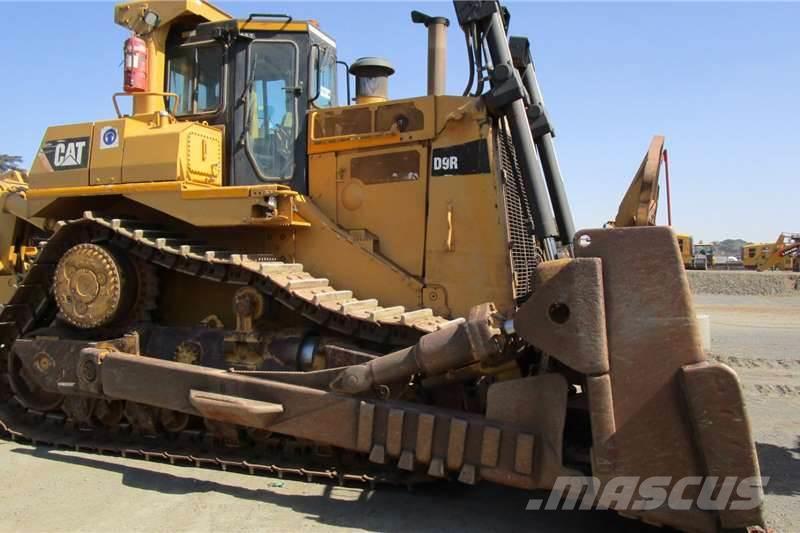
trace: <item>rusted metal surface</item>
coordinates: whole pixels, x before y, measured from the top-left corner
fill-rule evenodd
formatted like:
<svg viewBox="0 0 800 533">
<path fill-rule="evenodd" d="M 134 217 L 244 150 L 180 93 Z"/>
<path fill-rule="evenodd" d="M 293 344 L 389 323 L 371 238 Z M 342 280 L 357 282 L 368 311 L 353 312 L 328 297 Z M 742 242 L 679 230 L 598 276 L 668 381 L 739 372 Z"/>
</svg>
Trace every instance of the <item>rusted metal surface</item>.
<svg viewBox="0 0 800 533">
<path fill-rule="evenodd" d="M 105 352 L 92 348 L 62 350 L 60 341 L 52 339 L 21 341 L 27 347 L 18 354 L 27 367 L 34 353 L 45 351 L 56 361 L 49 372 L 54 378 L 45 382 L 54 390 L 63 390 L 57 377 L 80 371 L 87 356 L 98 363 L 89 388 L 102 391 L 104 399 L 123 400 L 136 407 L 140 431 L 148 435 L 155 429 L 147 415 L 155 407 L 270 431 L 354 451 L 369 451 L 371 461 L 381 464 L 411 456 L 417 457 L 415 467 L 426 466 L 429 476 L 444 477 L 448 471 L 456 472 L 466 482 L 474 482 L 477 476 L 522 488 L 545 488 L 552 483 L 553 469 L 560 465 L 561 441 L 566 403 L 566 385 L 560 376 L 541 376 L 499 384 L 489 390 L 489 406 L 486 417 L 420 404 L 393 401 L 367 400 L 230 372 L 118 352 Z M 538 401 L 550 402 L 554 410 L 527 412 L 521 407 Z M 491 466 L 481 464 L 487 456 L 493 457 Z M 534 442 L 543 450 L 534 454 Z M 482 448 L 485 443 L 492 449 L 485 453 Z"/>
<path fill-rule="evenodd" d="M 563 472 L 563 439 L 567 398 L 567 383 L 563 376 L 556 374 L 547 374 L 498 383 L 489 388 L 486 418 L 538 430 L 518 436 L 518 441 L 513 443 L 516 449 L 513 469 L 481 470 L 483 477 L 500 483 L 525 486 L 528 477 L 532 476 L 535 480 L 534 485 L 550 487 L 557 476 Z M 499 450 L 493 446 L 490 456 L 494 462 Z M 512 447 L 510 442 L 497 442 L 500 446 Z"/>
<path fill-rule="evenodd" d="M 630 185 L 619 206 L 617 214 L 613 223 L 615 227 L 654 226 L 656 222 L 659 194 L 659 180 L 660 168 L 663 161 L 665 152 L 664 147 L 665 137 L 658 135 L 653 137 L 646 153 Z"/>
<path fill-rule="evenodd" d="M 490 303 L 474 307 L 468 320 L 450 326 L 422 337 L 416 345 L 375 359 L 364 364 L 350 366 L 330 385 L 333 390 L 349 394 L 354 394 L 368 391 L 379 385 L 386 385 L 409 380 L 412 376 L 420 374 L 425 377 L 435 376 L 470 364 L 483 361 L 490 362 L 502 353 L 503 345 L 501 333 L 499 328 L 502 318 L 497 316 L 495 308 Z"/>
<path fill-rule="evenodd" d="M 197 390 L 189 390 L 189 401 L 199 414 L 205 418 L 211 419 L 258 429 L 267 429 L 284 411 L 282 404 L 247 399 Z"/>
<path fill-rule="evenodd" d="M 608 342 L 610 391 L 603 387 L 590 387 L 589 391 L 603 391 L 598 398 L 589 397 L 593 426 L 605 428 L 593 434 L 595 471 L 603 480 L 613 476 L 672 476 L 673 484 L 682 477 L 709 475 L 703 456 L 704 445 L 712 443 L 696 439 L 687 410 L 681 378 L 683 367 L 705 361 L 687 281 L 674 235 L 668 228 L 653 227 L 582 231 L 576 237 L 578 257 L 598 257 L 602 262 Z M 671 524 L 691 530 L 716 531 L 718 521 L 714 514 L 697 510 L 681 511 L 659 509 L 641 515 L 660 521 L 669 520 Z M 758 469 L 755 455 L 738 452 L 737 457 L 743 464 L 742 469 L 756 476 Z M 735 439 L 749 439 L 749 433 L 742 434 L 738 424 L 723 424 L 716 430 Z M 740 396 L 734 406 L 704 405 L 710 409 L 744 409 Z M 613 425 L 610 425 L 609 394 L 613 409 Z M 689 488 L 687 497 L 697 496 Z"/>
<path fill-rule="evenodd" d="M 749 420 L 745 411 L 742 392 L 738 378 L 732 369 L 722 364 L 709 362 L 702 362 L 682 367 L 682 376 L 686 397 L 706 474 L 710 476 L 734 476 L 741 480 L 751 477 L 760 478 L 760 472 Z M 761 508 L 747 509 L 748 503 L 740 501 L 744 495 L 738 494 L 732 497 L 742 509 L 738 511 L 724 510 L 720 512 L 720 521 L 724 528 L 742 528 L 762 522 Z M 757 501 L 763 503 L 763 491 L 759 484 L 756 488 L 760 496 Z"/>
<path fill-rule="evenodd" d="M 515 328 L 520 335 L 532 344 L 555 357 L 571 368 L 588 375 L 608 373 L 608 348 L 607 344 L 603 281 L 600 260 L 591 258 L 552 261 L 541 264 L 537 269 L 537 290 L 519 310 L 514 319 Z"/>
</svg>

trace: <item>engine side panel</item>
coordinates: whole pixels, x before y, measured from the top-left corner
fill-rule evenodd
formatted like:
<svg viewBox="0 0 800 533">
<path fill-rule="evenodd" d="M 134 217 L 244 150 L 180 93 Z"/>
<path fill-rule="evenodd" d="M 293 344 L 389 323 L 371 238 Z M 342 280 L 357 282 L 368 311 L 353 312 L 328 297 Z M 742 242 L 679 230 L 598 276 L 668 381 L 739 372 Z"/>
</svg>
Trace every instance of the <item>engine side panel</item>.
<svg viewBox="0 0 800 533">
<path fill-rule="evenodd" d="M 432 142 L 432 175 L 430 179 L 426 233 L 425 266 L 426 297 L 423 303 L 444 315 L 462 316 L 477 302 L 494 301 L 502 313 L 513 310 L 513 277 L 510 264 L 505 209 L 491 135 L 491 127 L 485 111 L 476 107 L 476 101 L 457 97 L 437 97 L 437 131 L 442 132 Z"/>
</svg>

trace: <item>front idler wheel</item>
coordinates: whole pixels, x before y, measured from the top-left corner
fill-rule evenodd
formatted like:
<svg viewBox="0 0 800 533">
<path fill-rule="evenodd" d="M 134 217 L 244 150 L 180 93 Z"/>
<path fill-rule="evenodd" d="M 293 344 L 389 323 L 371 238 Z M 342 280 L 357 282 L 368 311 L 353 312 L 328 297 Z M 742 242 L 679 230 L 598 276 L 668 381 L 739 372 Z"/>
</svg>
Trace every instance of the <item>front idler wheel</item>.
<svg viewBox="0 0 800 533">
<path fill-rule="evenodd" d="M 12 349 L 8 356 L 8 371 L 9 383 L 15 397 L 20 404 L 26 408 L 44 413 L 58 409 L 62 403 L 63 397 L 61 394 L 50 392 L 43 389 L 39 386 L 31 375 L 29 370 L 24 367 L 21 360 Z"/>
</svg>

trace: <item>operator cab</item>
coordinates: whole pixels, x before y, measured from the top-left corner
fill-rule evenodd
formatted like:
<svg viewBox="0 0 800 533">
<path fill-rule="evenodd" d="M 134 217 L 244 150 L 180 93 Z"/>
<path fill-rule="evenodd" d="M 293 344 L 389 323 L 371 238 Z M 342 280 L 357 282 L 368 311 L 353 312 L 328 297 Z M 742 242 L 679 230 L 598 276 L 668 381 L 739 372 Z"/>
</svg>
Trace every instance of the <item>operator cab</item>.
<svg viewBox="0 0 800 533">
<path fill-rule="evenodd" d="M 203 23 L 189 29 L 178 25 L 171 30 L 167 44 L 165 91 L 177 94 L 179 99 L 167 98 L 168 109 L 180 120 L 204 121 L 223 130 L 225 141 L 225 184 L 242 186 L 269 183 L 285 184 L 302 193 L 308 192 L 306 161 L 306 112 L 311 109 L 336 106 L 336 46 L 333 40 L 318 29 L 313 22 L 294 21 L 287 15 L 251 15 L 248 19 Z"/>
</svg>

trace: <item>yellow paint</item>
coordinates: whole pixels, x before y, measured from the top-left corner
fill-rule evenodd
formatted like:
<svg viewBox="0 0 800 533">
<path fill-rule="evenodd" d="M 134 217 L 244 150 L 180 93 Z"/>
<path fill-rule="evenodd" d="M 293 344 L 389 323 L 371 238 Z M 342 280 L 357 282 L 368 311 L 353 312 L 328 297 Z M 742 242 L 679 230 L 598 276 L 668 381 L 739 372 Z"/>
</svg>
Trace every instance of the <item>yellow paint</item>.
<svg viewBox="0 0 800 533">
<path fill-rule="evenodd" d="M 322 211 L 325 215 L 333 220 L 337 220 L 337 176 L 336 153 L 319 154 L 310 155 L 308 159 L 309 163 L 309 195 Z"/>
<path fill-rule="evenodd" d="M 178 191 L 181 187 L 181 182 L 171 182 L 122 184 L 74 187 L 47 188 L 41 189 L 32 189 L 27 192 L 27 197 L 31 199 L 48 198 L 73 197 L 116 195 L 121 195 L 138 192 Z"/>
<path fill-rule="evenodd" d="M 281 196 L 295 196 L 297 193 L 282 185 L 241 186 L 237 187 L 200 187 L 196 185 L 174 181 L 170 182 L 137 183 L 94 186 L 50 188 L 30 190 L 25 194 L 29 198 L 39 198 L 106 195 L 124 195 L 134 193 L 171 191 L 181 191 L 181 196 L 188 199 L 241 198 L 258 197 L 270 194 Z"/>
<path fill-rule="evenodd" d="M 337 190 L 336 220 L 341 227 L 349 230 L 364 229 L 378 237 L 378 246 L 380 254 L 413 276 L 422 276 L 423 270 L 426 206 L 425 201 L 428 182 L 428 150 L 426 144 L 415 143 L 365 150 L 344 152 L 337 155 Z M 388 155 L 408 151 L 418 152 L 419 156 L 418 178 L 369 184 L 351 175 L 352 163 L 354 159 L 370 156 Z"/>
<path fill-rule="evenodd" d="M 222 163 L 222 131 L 199 123 L 166 121 L 159 123 L 147 122 L 126 118 L 122 175 L 122 183 L 165 181 L 190 181 L 208 185 L 221 185 L 223 172 Z M 203 147 L 204 141 L 206 145 L 205 151 Z"/>
<path fill-rule="evenodd" d="M 493 173 L 452 176 L 431 176 L 429 184 L 425 258 L 425 285 L 437 287 L 446 299 L 446 304 L 454 316 L 465 316 L 471 307 L 482 302 L 494 301 L 503 313 L 513 310 L 512 278 L 504 211 L 504 199 L 497 174 Z M 487 135 L 491 165 L 495 169 L 494 150 L 485 112 L 460 97 L 437 97 L 436 111 L 438 135 L 432 142 L 432 148 L 465 143 Z M 444 298 L 436 297 L 439 302 Z"/>
<path fill-rule="evenodd" d="M 800 256 L 796 256 L 790 252 L 800 247 L 800 240 L 793 236 L 794 234 L 781 233 L 774 243 L 758 243 L 746 245 L 742 249 L 742 261 L 746 269 L 754 269 L 759 271 L 774 270 L 792 271 L 800 267 Z M 781 256 L 781 252 L 786 252 L 787 255 Z"/>
<path fill-rule="evenodd" d="M 287 22 L 282 20 L 276 21 L 254 20 L 248 21 L 240 19 L 237 23 L 238 28 L 243 31 L 260 31 L 283 32 L 308 32 L 309 23 L 305 21 L 295 21 Z"/>
<path fill-rule="evenodd" d="M 284 196 L 295 196 L 298 194 L 285 186 L 279 185 L 239 186 L 203 188 L 194 187 L 187 185 L 183 187 L 183 197 L 190 199 L 195 198 L 203 199 L 224 198 L 237 198 L 258 197 L 271 195 Z"/>
<path fill-rule="evenodd" d="M 299 197 L 292 191 L 271 186 L 200 188 L 182 185 L 180 190 L 166 191 L 153 191 L 141 190 L 125 193 L 126 197 L 141 204 L 198 227 L 223 227 L 262 226 L 266 228 L 283 227 L 292 227 L 303 228 L 309 225 L 308 221 L 299 215 L 296 208 Z M 277 212 L 267 215 L 266 202 L 270 196 L 274 196 L 277 202 Z"/>
<path fill-rule="evenodd" d="M 376 96 L 358 96 L 355 103 L 359 105 L 364 104 L 374 104 L 386 102 L 388 100 L 382 96 Z"/>
<path fill-rule="evenodd" d="M 50 141 L 79 138 L 87 140 L 84 148 L 87 152 L 87 168 L 60 170 L 50 164 L 41 148 L 35 159 L 29 179 L 32 197 L 53 196 L 56 189 L 61 196 L 83 196 L 97 194 L 115 194 L 111 192 L 90 192 L 78 190 L 89 185 L 100 187 L 122 184 L 182 181 L 202 186 L 221 186 L 223 173 L 222 151 L 223 131 L 199 123 L 179 122 L 160 116 L 152 121 L 139 117 L 48 128 L 42 143 L 42 148 Z M 102 134 L 106 126 L 117 129 L 117 147 L 103 147 Z M 51 191 L 38 193 L 42 188 Z M 73 191 L 63 190 L 68 188 L 78 189 Z"/>
<path fill-rule="evenodd" d="M 424 305 L 434 307 L 438 313 L 463 317 L 474 304 L 493 300 L 504 312 L 513 308 L 512 281 L 502 193 L 495 172 L 468 176 L 428 177 L 430 146 L 450 146 L 490 136 L 489 120 L 478 99 L 459 97 L 423 97 L 415 99 L 318 111 L 311 114 L 309 132 L 309 190 L 313 202 L 340 226 L 353 231 L 353 235 L 368 234 L 377 241 L 360 249 L 381 261 L 389 261 L 424 284 Z M 356 158 L 410 150 L 418 150 L 423 164 L 418 180 L 366 184 L 351 175 L 351 163 Z M 410 103 L 423 114 L 424 124 L 421 129 L 387 135 L 376 127 L 377 114 L 382 107 Z M 351 128 L 356 115 L 364 125 L 363 109 L 369 110 L 369 132 L 351 135 L 337 135 L 336 129 L 326 125 L 331 136 L 315 138 L 314 117 L 342 122 Z M 352 262 L 340 285 L 369 295 L 371 290 L 379 290 L 365 269 Z M 381 304 L 401 302 L 396 291 L 381 287 Z M 297 233 L 296 256 L 311 254 L 306 248 L 306 232 Z M 337 255 L 322 242 L 314 241 L 314 252 L 329 257 Z M 330 276 L 330 269 L 320 259 L 321 275 Z M 336 204 L 330 200 L 335 186 Z M 347 115 L 353 109 L 359 113 Z"/>
<path fill-rule="evenodd" d="M 401 305 L 410 310 L 419 308 L 421 304 L 422 282 L 407 274 L 379 255 L 372 253 L 360 246 L 358 242 L 331 220 L 312 202 L 297 203 L 299 214 L 311 224 L 310 228 L 295 232 L 293 240 L 285 240 L 285 248 L 278 253 L 287 256 L 304 265 L 304 270 L 329 279 L 332 286 L 343 289 L 353 290 L 354 296 L 359 299 L 377 298 L 383 307 Z"/>
<path fill-rule="evenodd" d="M 675 234 L 683 263 L 686 268 L 691 268 L 693 261 L 693 240 L 692 236 L 685 234 Z"/>
</svg>

